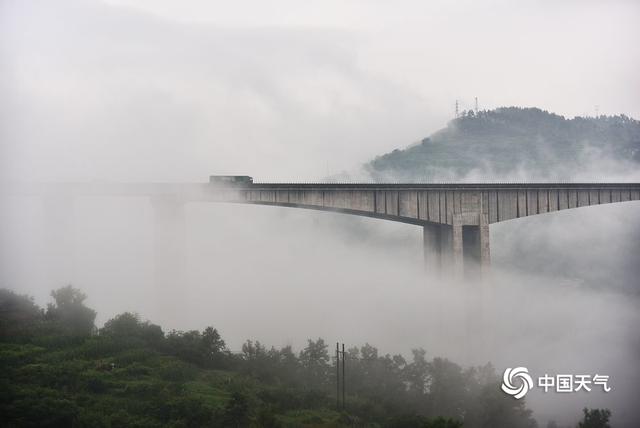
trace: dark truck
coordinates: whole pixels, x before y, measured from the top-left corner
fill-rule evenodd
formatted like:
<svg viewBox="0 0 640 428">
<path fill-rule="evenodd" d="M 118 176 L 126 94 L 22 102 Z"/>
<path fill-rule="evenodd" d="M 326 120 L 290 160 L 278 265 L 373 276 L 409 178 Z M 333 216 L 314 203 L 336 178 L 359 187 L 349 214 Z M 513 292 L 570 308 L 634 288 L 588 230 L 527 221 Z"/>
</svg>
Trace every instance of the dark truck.
<svg viewBox="0 0 640 428">
<path fill-rule="evenodd" d="M 213 175 L 209 177 L 209 182 L 213 184 L 243 185 L 251 185 L 253 182 L 253 178 L 249 176 L 235 175 Z"/>
</svg>

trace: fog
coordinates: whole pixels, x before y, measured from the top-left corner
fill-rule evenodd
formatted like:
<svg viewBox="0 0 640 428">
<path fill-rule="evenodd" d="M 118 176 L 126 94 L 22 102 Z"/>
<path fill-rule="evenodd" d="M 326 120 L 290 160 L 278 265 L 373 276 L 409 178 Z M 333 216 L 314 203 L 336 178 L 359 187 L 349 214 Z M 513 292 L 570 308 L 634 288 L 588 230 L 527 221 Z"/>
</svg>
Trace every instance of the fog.
<svg viewBox="0 0 640 428">
<path fill-rule="evenodd" d="M 472 108 L 476 96 L 481 109 L 512 105 L 535 106 L 569 116 L 624 113 L 640 118 L 638 68 L 640 54 L 632 42 L 638 39 L 638 2 L 549 2 L 545 1 L 425 2 L 404 1 L 394 6 L 379 2 L 321 2 L 306 7 L 291 1 L 235 3 L 138 1 L 105 3 L 89 0 L 66 0 L 55 3 L 43 1 L 4 1 L 0 6 L 0 80 L 3 147 L 12 160 L 2 167 L 2 177 L 63 180 L 86 179 L 149 181 L 199 181 L 212 173 L 246 173 L 262 179 L 310 180 L 347 170 L 375 156 L 423 138 L 453 117 L 456 98 L 462 109 Z"/>
<path fill-rule="evenodd" d="M 515 6 L 506 2 L 406 3 L 393 8 L 382 3 L 315 3 L 303 10 L 296 2 L 279 2 L 272 10 L 257 2 L 231 6 L 199 1 L 177 8 L 170 2 L 6 2 L 0 4 L 0 176 L 4 186 L 21 181 L 206 181 L 208 174 L 244 173 L 262 180 L 314 180 L 345 171 L 358 175 L 360 165 L 376 155 L 410 144 L 447 124 L 457 97 L 469 108 L 475 95 L 486 109 L 501 105 L 533 105 L 569 116 L 599 112 L 640 116 L 638 90 L 637 3 L 556 2 L 528 1 Z M 527 366 L 534 375 L 563 373 L 611 375 L 611 393 L 544 394 L 535 388 L 526 399 L 541 427 L 550 419 L 574 425 L 583 407 L 610 407 L 614 426 L 634 426 L 640 419 L 633 397 L 639 377 L 640 265 L 640 202 L 577 209 L 496 224 L 491 229 L 492 273 L 486 282 L 456 283 L 423 271 L 421 228 L 411 225 L 306 210 L 231 204 L 188 204 L 185 213 L 184 281 L 166 290 L 156 284 L 154 210 L 147 199 L 88 197 L 71 200 L 57 213 L 36 197 L 4 196 L 0 216 L 0 286 L 33 295 L 39 304 L 46 304 L 50 290 L 71 282 L 89 295 L 87 304 L 98 311 L 98 325 L 120 312 L 134 311 L 169 330 L 217 327 L 233 351 L 247 339 L 301 348 L 309 337 L 350 345 L 373 344 L 383 353 L 408 352 L 416 346 L 464 365 L 492 362 L 500 373 L 506 367 Z M 596 176 L 638 181 L 633 164 L 608 161 L 593 171 L 598 155 L 584 152 L 585 168 L 572 174 L 577 181 Z M 536 172 L 524 170 L 504 179 L 525 180 Z"/>
<path fill-rule="evenodd" d="M 415 347 L 424 347 L 430 356 L 445 356 L 461 364 L 480 364 L 490 361 L 499 369 L 523 364 L 534 373 L 603 373 L 611 376 L 614 390 L 607 394 L 593 392 L 560 396 L 532 391 L 527 398 L 539 421 L 574 422 L 583 406 L 607 406 L 613 410 L 616 426 L 631 426 L 638 419 L 632 396 L 639 375 L 634 369 L 640 347 L 636 329 L 639 321 L 637 280 L 640 206 L 637 202 L 579 209 L 497 224 L 491 230 L 493 266 L 489 283 L 456 284 L 423 272 L 420 227 L 330 213 L 270 207 L 217 204 L 193 204 L 186 207 L 186 280 L 170 289 L 156 289 L 154 273 L 153 211 L 147 200 L 87 198 L 75 201 L 73 255 L 47 245 L 44 214 L 37 200 L 15 200 L 3 223 L 2 284 L 35 296 L 38 303 L 47 303 L 49 291 L 70 281 L 89 294 L 88 305 L 99 310 L 98 325 L 122 310 L 134 311 L 168 329 L 201 329 L 210 324 L 220 329 L 231 349 L 238 352 L 244 339 L 257 339 L 276 346 L 291 344 L 299 350 L 308 338 L 323 337 L 330 341 L 340 340 L 350 345 L 373 343 L 383 352 L 408 352 Z"/>
</svg>

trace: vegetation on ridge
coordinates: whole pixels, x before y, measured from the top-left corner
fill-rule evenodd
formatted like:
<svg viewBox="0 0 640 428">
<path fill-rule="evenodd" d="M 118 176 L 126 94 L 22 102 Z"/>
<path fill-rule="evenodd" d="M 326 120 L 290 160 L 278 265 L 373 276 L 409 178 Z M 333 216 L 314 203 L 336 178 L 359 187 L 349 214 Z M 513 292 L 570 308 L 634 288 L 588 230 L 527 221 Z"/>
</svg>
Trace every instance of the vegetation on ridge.
<svg viewBox="0 0 640 428">
<path fill-rule="evenodd" d="M 570 179 L 576 171 L 587 169 L 599 174 L 603 170 L 600 163 L 603 159 L 619 162 L 640 162 L 640 121 L 624 116 L 575 117 L 571 119 L 536 108 L 506 107 L 488 111 L 468 111 L 448 123 L 447 127 L 424 139 L 419 143 L 402 150 L 398 149 L 378 157 L 366 165 L 368 172 L 378 180 L 390 179 L 407 180 L 452 179 L 472 174 L 490 179 L 496 177 L 516 177 L 524 171 L 537 177 Z"/>
<path fill-rule="evenodd" d="M 43 311 L 30 298 L 0 289 L 0 359 L 3 368 L 1 376 L 0 426 L 89 426 L 93 427 L 152 426 L 386 426 L 459 427 L 462 420 L 468 427 L 497 426 L 529 427 L 535 425 L 524 403 L 505 396 L 498 389 L 499 383 L 492 366 L 465 369 L 445 359 L 428 360 L 424 350 L 415 350 L 409 362 L 399 355 L 379 355 L 376 348 L 368 344 L 348 351 L 346 411 L 335 410 L 335 368 L 328 345 L 321 339 L 309 340 L 307 346 L 297 353 L 289 346 L 279 349 L 266 347 L 259 342 L 246 341 L 240 354 L 231 354 L 217 330 L 209 327 L 202 331 L 172 331 L 166 334 L 157 325 L 141 321 L 135 314 L 123 313 L 106 322 L 100 330 L 94 327 L 95 312 L 84 305 L 85 296 L 77 289 L 66 287 L 51 293 L 55 301 Z"/>
<path fill-rule="evenodd" d="M 246 341 L 240 354 L 231 353 L 217 330 L 209 326 L 202 331 L 172 331 L 165 334 L 160 327 L 129 313 L 118 314 L 97 330 L 94 325 L 96 313 L 84 305 L 85 295 L 69 285 L 52 293 L 55 302 L 42 309 L 28 297 L 0 288 L 0 425 L 8 427 L 165 427 L 331 427 L 346 426 L 448 428 L 467 427 L 535 427 L 536 423 L 522 400 L 516 400 L 500 392 L 500 381 L 491 365 L 464 369 L 451 361 L 441 358 L 428 359 L 423 349 L 414 350 L 410 361 L 399 355 L 379 355 L 378 350 L 369 344 L 348 350 L 346 410 L 336 410 L 335 383 L 335 365 L 324 339 L 309 340 L 307 346 L 297 353 L 290 347 L 267 348 L 259 342 Z M 610 413 L 589 413 L 590 420 L 608 420 Z"/>
</svg>

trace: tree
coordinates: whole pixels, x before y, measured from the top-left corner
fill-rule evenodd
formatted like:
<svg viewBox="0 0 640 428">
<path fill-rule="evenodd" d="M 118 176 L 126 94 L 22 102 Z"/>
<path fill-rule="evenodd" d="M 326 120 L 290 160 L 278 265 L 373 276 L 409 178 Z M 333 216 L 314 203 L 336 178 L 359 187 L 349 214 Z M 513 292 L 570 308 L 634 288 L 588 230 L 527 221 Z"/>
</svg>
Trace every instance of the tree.
<svg viewBox="0 0 640 428">
<path fill-rule="evenodd" d="M 429 364 L 426 360 L 426 352 L 423 348 L 412 350 L 413 358 L 412 362 L 405 367 L 405 379 L 408 384 L 408 391 L 418 400 L 426 393 L 429 380 Z"/>
<path fill-rule="evenodd" d="M 84 301 L 87 296 L 78 289 L 69 285 L 53 291 L 52 290 L 51 295 L 56 302 L 48 305 L 46 313 L 46 318 L 57 322 L 61 329 L 67 333 L 73 335 L 89 335 L 94 331 L 95 327 L 94 323 L 96 315 L 95 311 L 85 306 Z"/>
<path fill-rule="evenodd" d="M 165 345 L 167 348 L 168 352 L 194 364 L 202 365 L 205 361 L 200 331 L 195 330 L 185 331 L 187 332 L 172 330 L 167 335 Z"/>
<path fill-rule="evenodd" d="M 114 317 L 106 322 L 100 332 L 101 333 L 116 336 L 133 336 L 137 335 L 140 323 L 138 315 L 134 313 L 126 312 Z"/>
<path fill-rule="evenodd" d="M 273 352 L 271 351 L 268 352 L 265 347 L 258 341 L 254 342 L 248 339 L 242 346 L 242 358 L 244 362 L 245 371 L 263 380 L 270 380 L 274 375 L 275 369 L 274 365 Z"/>
<path fill-rule="evenodd" d="M 210 326 L 203 331 L 202 336 L 202 342 L 206 353 L 211 357 L 213 357 L 222 352 L 226 349 L 226 345 L 224 341 L 217 330 Z"/>
<path fill-rule="evenodd" d="M 135 337 L 143 340 L 147 343 L 153 345 L 160 345 L 164 338 L 164 334 L 160 326 L 150 323 L 149 321 L 141 322 L 138 315 L 134 313 L 126 312 L 116 316 L 105 323 L 104 327 L 100 330 L 100 334 L 110 336 L 118 339 Z"/>
<path fill-rule="evenodd" d="M 432 421 L 428 421 L 425 428 L 459 428 L 463 427 L 463 423 L 457 420 L 451 419 L 446 419 L 442 417 L 438 417 Z"/>
<path fill-rule="evenodd" d="M 578 425 L 579 428 L 611 428 L 609 421 L 612 412 L 608 409 L 590 409 L 584 408 L 583 411 L 584 414 L 583 419 Z"/>
<path fill-rule="evenodd" d="M 296 385 L 300 383 L 300 363 L 290 344 L 278 350 L 272 352 L 272 358 L 277 365 L 278 368 L 277 375 L 280 380 L 290 385 Z"/>
<path fill-rule="evenodd" d="M 249 402 L 247 396 L 239 392 L 233 392 L 230 399 L 225 405 L 222 419 L 225 426 L 234 427 L 244 427 L 248 425 L 249 417 Z"/>
<path fill-rule="evenodd" d="M 399 355 L 392 356 L 388 354 L 380 356 L 377 348 L 367 343 L 359 349 L 353 348 L 348 351 L 347 362 L 347 378 L 350 389 L 357 394 L 364 394 L 373 398 L 379 402 L 385 402 L 389 405 L 397 406 L 404 402 L 403 397 L 406 391 L 406 385 L 403 380 L 403 371 L 407 362 Z M 383 413 L 389 409 L 382 409 Z"/>
<path fill-rule="evenodd" d="M 492 427 L 529 428 L 535 428 L 537 425 L 536 421 L 531 417 L 532 411 L 526 408 L 526 399 L 517 400 L 503 393 L 496 384 L 483 385 L 478 394 L 470 398 L 471 403 L 466 406 L 474 405 L 480 409 L 477 413 L 465 417 L 465 426 L 474 427 Z"/>
<path fill-rule="evenodd" d="M 463 415 L 467 397 L 466 395 L 467 379 L 464 375 L 461 367 L 454 363 L 442 358 L 434 358 L 429 367 L 428 371 L 430 380 L 429 389 L 429 394 L 432 406 L 432 414 L 440 416 L 455 417 L 460 417 Z"/>
<path fill-rule="evenodd" d="M 217 330 L 212 327 L 208 327 L 201 333 L 196 330 L 192 330 L 184 332 L 173 330 L 167 334 L 164 345 L 169 352 L 192 363 L 202 366 L 209 367 L 219 367 L 225 360 L 229 356 L 226 352 L 226 346 Z"/>
<path fill-rule="evenodd" d="M 0 289 L 0 339 L 30 336 L 43 318 L 43 311 L 33 302 L 33 298 L 25 295 L 19 295 L 7 289 Z"/>
<path fill-rule="evenodd" d="M 315 342 L 309 338 L 308 344 L 300 353 L 300 361 L 302 366 L 305 370 L 308 385 L 317 387 L 321 387 L 325 385 L 327 381 L 327 377 L 330 358 L 328 352 L 328 345 L 326 345 L 323 339 L 319 338 Z"/>
<path fill-rule="evenodd" d="M 388 428 L 459 428 L 463 427 L 463 423 L 459 421 L 451 419 L 447 419 L 440 417 L 431 420 L 423 416 L 417 415 L 404 415 L 392 418 L 384 425 Z"/>
<path fill-rule="evenodd" d="M 506 426 L 514 428 L 533 428 L 537 426 L 536 422 L 531 416 L 532 412 L 527 408 L 525 399 L 517 400 L 503 393 L 499 386 L 500 379 L 492 365 L 489 363 L 483 366 L 470 368 L 463 371 L 464 383 L 466 392 L 464 424 L 465 427 L 483 427 Z"/>
</svg>

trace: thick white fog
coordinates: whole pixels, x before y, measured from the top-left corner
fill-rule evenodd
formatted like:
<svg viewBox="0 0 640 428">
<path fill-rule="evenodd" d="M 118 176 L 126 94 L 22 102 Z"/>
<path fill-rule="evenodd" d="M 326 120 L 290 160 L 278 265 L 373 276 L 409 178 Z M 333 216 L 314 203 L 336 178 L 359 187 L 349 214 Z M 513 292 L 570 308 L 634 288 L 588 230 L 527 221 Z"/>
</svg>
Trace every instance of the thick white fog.
<svg viewBox="0 0 640 428">
<path fill-rule="evenodd" d="M 491 234 L 493 267 L 488 283 L 453 283 L 423 271 L 420 227 L 313 211 L 271 207 L 213 204 L 188 204 L 185 217 L 186 251 L 185 280 L 168 289 L 157 289 L 154 271 L 154 234 L 152 206 L 147 200 L 96 198 L 77 199 L 73 212 L 73 236 L 46 243 L 52 234 L 42 228 L 48 223 L 37 200 L 15 200 L 3 216 L 2 285 L 34 296 L 40 304 L 47 302 L 49 291 L 70 281 L 89 294 L 88 304 L 98 310 L 98 324 L 123 311 L 134 311 L 168 329 L 201 329 L 210 324 L 219 328 L 231 349 L 238 352 L 244 339 L 256 339 L 274 346 L 292 345 L 300 350 L 307 338 L 320 337 L 353 345 L 371 343 L 384 352 L 408 354 L 411 348 L 424 347 L 430 356 L 445 356 L 464 365 L 491 362 L 499 369 L 523 364 L 534 373 L 603 373 L 612 376 L 613 391 L 608 394 L 588 393 L 560 397 L 535 391 L 527 398 L 539 421 L 574 422 L 583 406 L 607 406 L 614 411 L 614 423 L 630 426 L 638 417 L 631 397 L 640 378 L 634 368 L 640 348 L 636 327 L 640 321 L 637 285 L 640 202 L 579 209 L 493 225 Z"/>
<path fill-rule="evenodd" d="M 279 179 L 313 180 L 344 171 L 358 171 L 361 164 L 378 155 L 421 139 L 451 120 L 456 97 L 468 109 L 477 95 L 483 109 L 504 105 L 532 105 L 570 116 L 598 112 L 640 117 L 638 28 L 639 5 L 635 2 L 470 2 L 321 2 L 306 5 L 285 0 L 267 8 L 262 2 L 190 2 L 61 0 L 0 2 L 0 178 L 5 187 L 19 181 L 206 181 L 209 174 L 246 173 L 264 181 Z M 35 197 L 4 196 L 0 213 L 0 286 L 31 295 L 43 306 L 51 290 L 70 282 L 88 294 L 87 304 L 98 311 L 98 325 L 122 311 L 134 311 L 169 330 L 217 327 L 232 350 L 239 350 L 244 339 L 257 339 L 269 345 L 302 347 L 308 337 L 378 346 L 382 353 L 408 352 L 416 346 L 464 365 L 492 362 L 498 371 L 521 364 L 535 373 L 611 374 L 612 393 L 546 395 L 534 390 L 527 400 L 542 427 L 550 419 L 573 425 L 584 407 L 611 407 L 615 426 L 633 426 L 640 418 L 633 399 L 638 382 L 640 303 L 640 202 L 579 209 L 497 224 L 491 227 L 492 275 L 486 283 L 459 284 L 438 278 L 423 270 L 420 227 L 392 222 L 286 208 L 216 204 L 188 204 L 185 217 L 184 281 L 167 290 L 156 287 L 154 209 L 147 199 L 91 197 L 77 199 L 60 212 Z M 584 170 L 574 172 L 576 181 L 604 173 L 608 179 L 639 181 L 634 165 L 609 162 L 593 173 L 589 166 L 598 157 L 587 153 Z M 524 180 L 536 172 L 522 171 L 512 178 Z"/>
<path fill-rule="evenodd" d="M 456 98 L 462 109 L 472 108 L 476 96 L 481 109 L 512 105 L 538 107 L 568 116 L 623 113 L 640 118 L 638 70 L 640 54 L 634 43 L 640 36 L 637 21 L 640 5 L 633 1 L 594 2 L 490 1 L 313 2 L 278 1 L 268 2 L 150 1 L 141 0 L 102 2 L 96 0 L 10 1 L 0 3 L 0 111 L 4 156 L 0 177 L 12 179 L 59 180 L 92 179 L 150 181 L 198 181 L 212 173 L 245 173 L 256 177 L 307 180 L 351 169 L 377 155 L 419 140 L 443 126 L 453 117 Z"/>
</svg>

